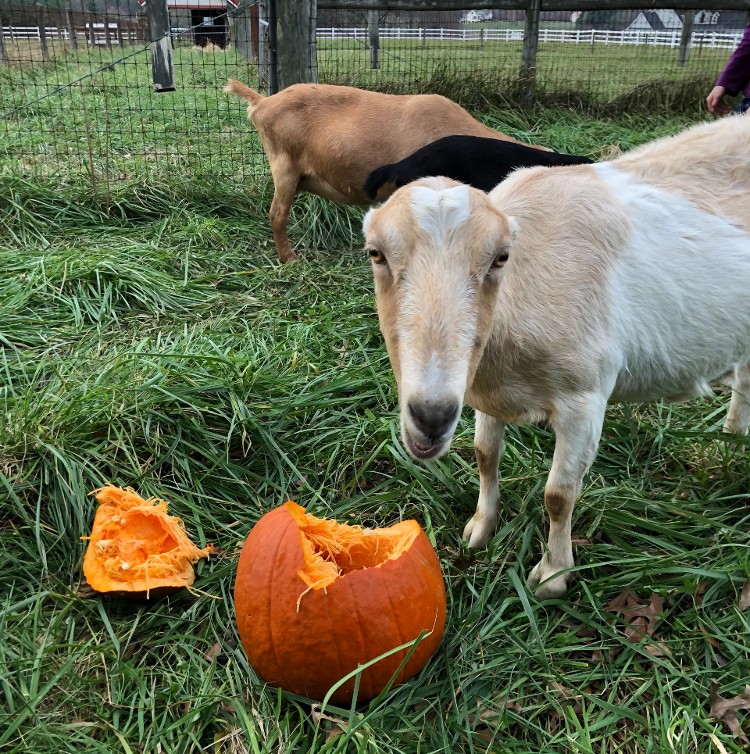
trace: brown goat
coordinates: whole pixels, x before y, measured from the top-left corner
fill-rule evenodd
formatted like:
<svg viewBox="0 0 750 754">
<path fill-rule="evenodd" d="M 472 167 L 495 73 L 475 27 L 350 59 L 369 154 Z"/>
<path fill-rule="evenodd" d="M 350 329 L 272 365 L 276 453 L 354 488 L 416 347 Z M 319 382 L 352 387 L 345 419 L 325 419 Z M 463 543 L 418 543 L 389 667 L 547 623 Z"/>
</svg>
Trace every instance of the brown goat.
<svg viewBox="0 0 750 754">
<path fill-rule="evenodd" d="M 279 259 L 284 263 L 297 258 L 290 245 L 286 228 L 291 207 L 296 193 L 307 191 L 338 203 L 369 204 L 373 201 L 363 192 L 362 187 L 369 173 L 379 166 L 401 160 L 423 146 L 444 136 L 456 134 L 481 136 L 510 141 L 515 140 L 480 123 L 454 102 L 440 95 L 389 95 L 350 87 L 318 84 L 295 84 L 267 98 L 237 80 L 229 79 L 224 90 L 248 101 L 248 116 L 256 128 L 269 161 L 274 183 L 274 195 L 269 215 Z"/>
</svg>

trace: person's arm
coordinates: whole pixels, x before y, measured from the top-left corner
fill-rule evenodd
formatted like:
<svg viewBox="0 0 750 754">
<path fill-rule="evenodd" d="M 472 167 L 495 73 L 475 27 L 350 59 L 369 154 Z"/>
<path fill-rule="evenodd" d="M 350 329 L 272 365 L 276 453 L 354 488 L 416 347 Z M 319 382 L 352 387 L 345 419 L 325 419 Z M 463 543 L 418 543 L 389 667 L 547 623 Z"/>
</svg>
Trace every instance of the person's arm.
<svg viewBox="0 0 750 754">
<path fill-rule="evenodd" d="M 739 45 L 733 53 L 714 87 L 709 94 L 706 100 L 708 111 L 716 115 L 725 115 L 729 113 L 731 108 L 726 102 L 724 98 L 726 94 L 735 95 L 750 84 L 750 24 L 748 24 Z"/>
<path fill-rule="evenodd" d="M 728 95 L 736 95 L 746 87 L 750 81 L 750 23 L 746 28 L 739 45 L 734 52 L 716 83 L 717 87 L 722 86 Z"/>
</svg>

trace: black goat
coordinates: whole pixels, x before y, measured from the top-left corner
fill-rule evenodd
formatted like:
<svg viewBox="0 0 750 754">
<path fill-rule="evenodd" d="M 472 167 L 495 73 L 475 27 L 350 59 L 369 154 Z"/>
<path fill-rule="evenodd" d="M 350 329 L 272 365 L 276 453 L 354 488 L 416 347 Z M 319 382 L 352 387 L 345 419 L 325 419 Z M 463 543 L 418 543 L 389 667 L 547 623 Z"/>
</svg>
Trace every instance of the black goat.
<svg viewBox="0 0 750 754">
<path fill-rule="evenodd" d="M 371 199 L 384 199 L 398 188 L 420 178 L 434 176 L 444 176 L 488 192 L 502 181 L 512 170 L 522 167 L 567 165 L 592 163 L 589 158 L 546 151 L 511 142 L 482 137 L 463 135 L 452 135 L 437 140 L 419 149 L 399 162 L 383 165 L 370 172 L 363 186 L 364 193 Z M 378 198 L 378 193 L 384 184 L 391 184 L 394 188 Z"/>
</svg>

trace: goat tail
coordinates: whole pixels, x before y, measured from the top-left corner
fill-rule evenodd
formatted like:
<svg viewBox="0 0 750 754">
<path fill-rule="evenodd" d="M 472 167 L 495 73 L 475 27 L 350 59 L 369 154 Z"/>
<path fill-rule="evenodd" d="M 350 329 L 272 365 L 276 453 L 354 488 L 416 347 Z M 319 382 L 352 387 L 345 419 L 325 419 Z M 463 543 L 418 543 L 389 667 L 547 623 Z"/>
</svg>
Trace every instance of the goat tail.
<svg viewBox="0 0 750 754">
<path fill-rule="evenodd" d="M 234 94 L 248 101 L 251 107 L 255 106 L 265 97 L 240 81 L 229 78 L 224 88 L 225 92 Z"/>
<path fill-rule="evenodd" d="M 390 173 L 393 165 L 389 164 L 377 168 L 371 171 L 364 184 L 362 190 L 369 199 L 374 201 L 379 191 L 383 184 L 389 181 Z"/>
</svg>

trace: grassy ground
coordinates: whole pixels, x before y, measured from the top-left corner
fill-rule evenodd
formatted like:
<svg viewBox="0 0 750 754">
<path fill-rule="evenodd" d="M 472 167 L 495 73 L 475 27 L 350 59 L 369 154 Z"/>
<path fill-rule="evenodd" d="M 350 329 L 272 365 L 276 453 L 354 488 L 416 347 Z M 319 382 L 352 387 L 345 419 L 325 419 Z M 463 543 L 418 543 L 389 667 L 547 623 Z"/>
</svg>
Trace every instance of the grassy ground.
<svg viewBox="0 0 750 754">
<path fill-rule="evenodd" d="M 540 603 L 522 584 L 538 558 L 546 529 L 541 494 L 554 440 L 547 430 L 529 427 L 512 428 L 501 470 L 503 501 L 499 530 L 487 551 L 468 553 L 459 535 L 476 502 L 478 483 L 472 449 L 472 413 L 466 410 L 451 454 L 432 465 L 410 461 L 398 438 L 395 387 L 377 326 L 369 268 L 358 246 L 359 213 L 309 199 L 297 203 L 290 232 L 305 258 L 296 266 L 278 266 L 265 214 L 270 196 L 267 180 L 224 192 L 188 177 L 160 185 L 114 184 L 106 197 L 74 186 L 47 187 L 9 173 L 0 179 L 0 565 L 0 750 L 11 752 L 517 752 L 741 752 L 741 743 L 708 711 L 711 680 L 724 698 L 740 694 L 750 674 L 748 615 L 738 607 L 738 593 L 750 574 L 747 445 L 728 441 L 719 431 L 729 402 L 725 394 L 685 404 L 611 407 L 601 447 L 573 521 L 579 577 L 566 599 Z M 448 592 L 448 624 L 443 645 L 423 672 L 376 704 L 317 712 L 308 701 L 264 687 L 247 663 L 235 633 L 231 592 L 239 548 L 255 520 L 290 497 L 317 513 L 353 523 L 386 525 L 413 516 L 425 527 L 440 556 Z M 197 589 L 143 605 L 96 597 L 82 583 L 81 562 L 95 507 L 89 492 L 108 481 L 168 499 L 198 543 L 214 542 L 222 553 L 198 566 Z M 686 120 L 624 116 L 617 121 L 592 120 L 561 109 L 521 113 L 503 110 L 483 114 L 489 124 L 558 148 L 599 157 L 685 126 Z M 629 641 L 627 619 L 609 604 L 628 587 L 638 596 L 651 639 Z"/>
</svg>

